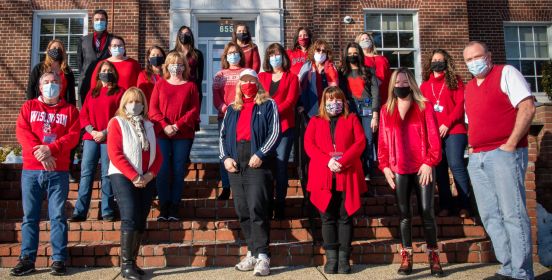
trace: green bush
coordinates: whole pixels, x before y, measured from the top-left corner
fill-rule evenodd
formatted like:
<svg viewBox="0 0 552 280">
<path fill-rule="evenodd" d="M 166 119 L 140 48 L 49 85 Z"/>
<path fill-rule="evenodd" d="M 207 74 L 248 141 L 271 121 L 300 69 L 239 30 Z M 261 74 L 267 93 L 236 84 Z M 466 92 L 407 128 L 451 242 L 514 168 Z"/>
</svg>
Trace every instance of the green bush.
<svg viewBox="0 0 552 280">
<path fill-rule="evenodd" d="M 542 91 L 543 91 L 547 94 L 549 99 L 552 101 L 552 60 L 549 61 L 543 64 L 542 75 L 542 83 L 541 81 Z"/>
</svg>

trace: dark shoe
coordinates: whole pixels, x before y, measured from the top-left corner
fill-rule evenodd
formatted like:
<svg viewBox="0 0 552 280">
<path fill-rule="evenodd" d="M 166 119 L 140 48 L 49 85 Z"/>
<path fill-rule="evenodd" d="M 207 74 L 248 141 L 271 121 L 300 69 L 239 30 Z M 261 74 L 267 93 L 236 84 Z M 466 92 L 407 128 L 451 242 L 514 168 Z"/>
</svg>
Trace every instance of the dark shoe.
<svg viewBox="0 0 552 280">
<path fill-rule="evenodd" d="M 464 218 L 469 218 L 470 216 L 470 212 L 466 209 L 461 209 L 458 214 L 459 214 L 459 217 Z"/>
<path fill-rule="evenodd" d="M 444 274 L 440 263 L 439 256 L 439 250 L 437 249 L 428 249 L 428 255 L 431 273 L 431 275 L 435 276 L 436 277 L 443 277 Z"/>
<path fill-rule="evenodd" d="M 413 262 L 413 258 L 412 249 L 410 248 L 405 249 L 403 248 L 400 253 L 402 258 L 401 265 L 397 272 L 400 275 L 408 275 L 412 273 Z"/>
<path fill-rule="evenodd" d="M 138 255 L 142 240 L 143 232 L 140 232 L 136 231 L 135 234 L 134 247 L 133 256 L 134 254 L 134 259 L 136 259 Z M 142 269 L 137 266 L 136 261 L 135 263 L 135 269 L 138 273 L 139 274 L 143 276 L 145 275 L 145 273 Z"/>
<path fill-rule="evenodd" d="M 75 179 L 71 172 L 69 172 L 69 182 L 72 183 L 76 183 L 78 182 L 76 178 Z"/>
<path fill-rule="evenodd" d="M 160 204 L 159 209 L 160 213 L 157 219 L 157 221 L 167 221 L 168 219 L 168 210 L 169 204 L 167 203 L 162 203 L 164 204 Z"/>
<path fill-rule="evenodd" d="M 105 215 L 107 216 L 103 216 L 102 219 L 104 221 L 112 222 L 115 221 L 115 216 L 113 215 Z"/>
<path fill-rule="evenodd" d="M 18 264 L 13 268 L 10 271 L 10 275 L 15 276 L 21 276 L 26 275 L 35 271 L 35 266 L 34 262 L 30 260 L 27 256 L 26 256 L 21 259 L 20 259 Z"/>
<path fill-rule="evenodd" d="M 324 273 L 329 274 L 336 274 L 338 269 L 338 254 L 337 250 L 326 250 L 325 252 L 326 258 L 326 262 L 324 266 Z"/>
<path fill-rule="evenodd" d="M 177 203 L 176 205 L 170 204 L 168 212 L 168 216 L 167 220 L 170 221 L 179 221 L 178 208 L 179 205 Z"/>
<path fill-rule="evenodd" d="M 350 259 L 350 251 L 345 251 L 339 250 L 338 263 L 338 268 L 337 273 L 340 274 L 350 274 L 351 272 Z"/>
<path fill-rule="evenodd" d="M 138 279 L 142 279 L 141 276 L 136 269 L 136 259 L 134 255 L 136 235 L 134 231 L 121 231 L 121 274 L 123 278 L 128 279 L 136 280 Z"/>
<path fill-rule="evenodd" d="M 86 216 L 82 216 L 77 214 L 73 214 L 69 220 L 71 222 L 82 222 L 87 220 L 87 217 Z"/>
<path fill-rule="evenodd" d="M 54 261 L 51 266 L 51 270 L 50 274 L 56 276 L 61 276 L 66 274 L 66 267 L 64 262 L 62 261 Z"/>
<path fill-rule="evenodd" d="M 221 201 L 228 200 L 230 196 L 231 192 L 229 187 L 224 187 L 223 186 L 222 191 L 218 197 L 217 200 Z"/>
</svg>

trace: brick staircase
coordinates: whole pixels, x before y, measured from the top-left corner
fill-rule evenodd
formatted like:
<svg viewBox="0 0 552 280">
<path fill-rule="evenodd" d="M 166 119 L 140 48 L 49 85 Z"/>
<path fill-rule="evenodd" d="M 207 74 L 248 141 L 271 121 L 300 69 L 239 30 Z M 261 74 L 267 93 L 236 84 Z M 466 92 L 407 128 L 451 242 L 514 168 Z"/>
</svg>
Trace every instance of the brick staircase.
<svg viewBox="0 0 552 280">
<path fill-rule="evenodd" d="M 218 179 L 218 164 L 193 163 L 189 165 L 180 210 L 182 220 L 178 222 L 157 222 L 157 200 L 153 203 L 148 220 L 145 240 L 139 255 L 138 264 L 145 267 L 181 266 L 232 266 L 247 252 L 235 214 L 232 200 L 218 202 L 216 196 L 220 190 Z M 380 174 L 371 181 L 370 195 L 364 198 L 362 207 L 354 220 L 353 262 L 358 264 L 391 263 L 400 261 L 397 251 L 400 247 L 397 210 L 393 194 L 385 184 L 384 178 Z M 321 247 L 320 222 L 319 218 L 308 219 L 309 212 L 303 205 L 303 193 L 294 171 L 290 168 L 291 179 L 286 204 L 286 220 L 272 222 L 270 247 L 273 265 L 323 265 L 324 251 Z M 99 183 L 96 179 L 94 186 L 88 221 L 69 224 L 69 266 L 119 266 L 119 248 L 120 222 L 106 222 L 99 220 Z M 482 226 L 471 218 L 446 217 L 437 219 L 439 242 L 442 262 L 494 262 L 491 245 Z M 22 211 L 20 185 L 20 165 L 0 165 L 0 267 L 11 267 L 15 265 L 20 252 Z M 49 265 L 51 252 L 49 244 L 49 222 L 47 218 L 47 202 L 44 200 L 41 215 L 43 220 L 40 224 L 40 243 L 36 265 L 40 267 Z M 423 231 L 420 218 L 414 218 L 413 227 L 415 262 L 427 262 L 423 242 Z M 67 216 L 71 215 L 77 196 L 78 184 L 71 184 L 66 209 Z M 412 207 L 416 209 L 414 198 Z"/>
</svg>

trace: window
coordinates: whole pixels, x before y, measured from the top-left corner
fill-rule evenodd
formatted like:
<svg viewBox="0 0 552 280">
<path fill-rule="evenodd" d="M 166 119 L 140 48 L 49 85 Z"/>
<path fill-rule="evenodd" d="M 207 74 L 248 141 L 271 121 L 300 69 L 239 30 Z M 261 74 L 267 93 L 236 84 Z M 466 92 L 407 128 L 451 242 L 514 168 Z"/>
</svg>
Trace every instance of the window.
<svg viewBox="0 0 552 280">
<path fill-rule="evenodd" d="M 389 12 L 367 11 L 365 15 L 365 31 L 372 33 L 377 50 L 389 60 L 390 66 L 393 70 L 399 67 L 406 67 L 412 70 L 419 77 L 417 69 L 420 69 L 420 65 L 417 20 L 417 14 L 413 12 L 402 11 L 396 12 Z"/>
<path fill-rule="evenodd" d="M 67 53 L 68 63 L 74 73 L 76 84 L 80 74 L 77 65 L 77 47 L 81 37 L 87 34 L 87 15 L 86 11 L 80 12 L 69 11 L 65 12 L 38 11 L 34 13 L 33 30 L 32 63 L 33 66 L 44 60 L 46 55 L 46 49 L 49 42 L 53 39 L 61 40 L 64 44 L 65 49 Z"/>
<path fill-rule="evenodd" d="M 538 24 L 506 24 L 504 28 L 505 47 L 507 64 L 514 66 L 522 73 L 531 87 L 532 92 L 537 93 L 542 93 L 541 83 L 542 79 L 542 67 L 545 62 L 551 59 L 552 38 L 550 25 Z"/>
</svg>

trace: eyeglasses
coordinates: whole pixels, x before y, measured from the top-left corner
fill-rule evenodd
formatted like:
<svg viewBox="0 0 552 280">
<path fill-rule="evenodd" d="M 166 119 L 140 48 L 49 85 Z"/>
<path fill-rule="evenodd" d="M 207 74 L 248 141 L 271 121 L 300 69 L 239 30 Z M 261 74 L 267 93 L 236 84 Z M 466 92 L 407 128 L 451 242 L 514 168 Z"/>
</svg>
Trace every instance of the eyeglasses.
<svg viewBox="0 0 552 280">
<path fill-rule="evenodd" d="M 316 50 L 315 48 L 316 52 L 321 52 L 325 53 L 327 51 L 324 49 L 317 48 Z"/>
</svg>

